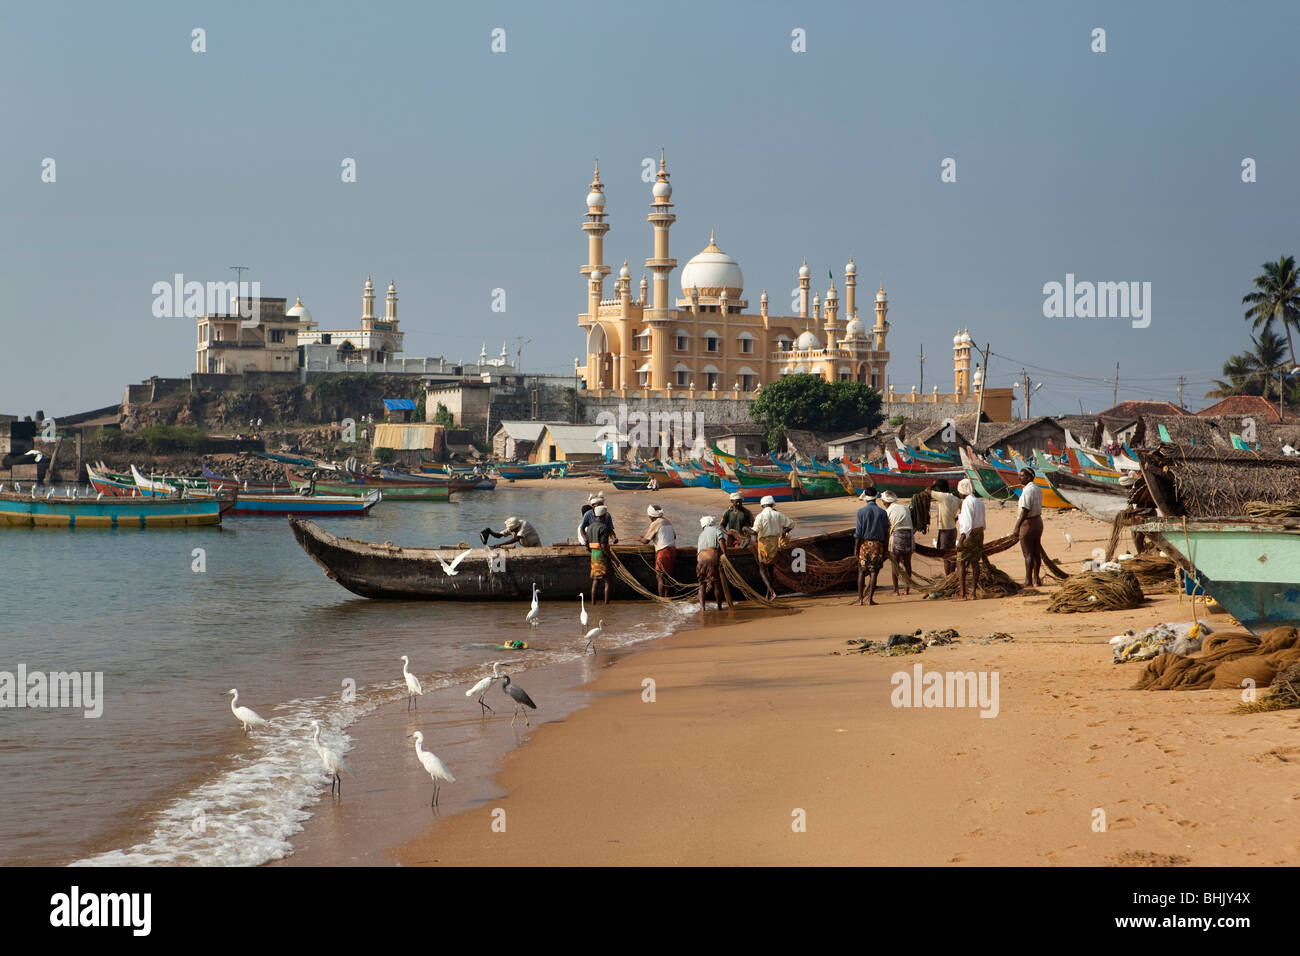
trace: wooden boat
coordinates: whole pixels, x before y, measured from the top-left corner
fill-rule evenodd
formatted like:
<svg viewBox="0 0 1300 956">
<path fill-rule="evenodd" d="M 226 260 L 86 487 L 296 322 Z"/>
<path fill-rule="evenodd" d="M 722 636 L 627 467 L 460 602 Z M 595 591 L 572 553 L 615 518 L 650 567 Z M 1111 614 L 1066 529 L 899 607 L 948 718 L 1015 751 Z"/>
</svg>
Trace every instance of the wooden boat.
<svg viewBox="0 0 1300 956">
<path fill-rule="evenodd" d="M 294 488 L 287 476 L 281 481 L 268 481 L 221 475 L 202 465 L 202 476 L 207 480 L 209 488 L 235 488 L 242 492 L 258 494 L 286 494 L 291 495 L 296 493 Z"/>
<path fill-rule="evenodd" d="M 1133 482 L 1125 486 L 1116 482 L 1099 481 L 1062 469 L 1044 475 L 1053 490 L 1067 504 L 1096 519 L 1112 524 L 1119 513 L 1127 509 Z"/>
<path fill-rule="evenodd" d="M 966 478 L 970 479 L 977 496 L 991 500 L 1011 500 L 1016 496 L 993 467 L 981 459 L 970 448 L 964 448 L 959 451 Z"/>
<path fill-rule="evenodd" d="M 1300 627 L 1300 518 L 1266 519 L 1229 517 L 1205 520 L 1161 520 L 1133 526 L 1133 531 L 1142 533 L 1167 554 L 1242 625 L 1257 635 L 1279 626 Z"/>
<path fill-rule="evenodd" d="M 233 505 L 233 498 L 162 496 L 120 496 L 108 495 L 89 497 L 49 496 L 49 490 L 41 489 L 34 495 L 5 491 L 0 492 L 0 525 L 81 528 L 157 528 L 220 524 L 222 509 Z"/>
<path fill-rule="evenodd" d="M 498 465 L 496 470 L 501 477 L 507 480 L 527 480 L 544 478 L 553 473 L 557 473 L 559 477 L 566 477 L 569 466 L 569 462 L 550 462 L 537 464 L 504 464 Z"/>
<path fill-rule="evenodd" d="M 929 489 L 937 479 L 947 479 L 954 490 L 957 482 L 966 475 L 960 470 L 953 470 L 930 472 L 896 472 L 865 464 L 861 473 L 845 475 L 845 479 L 856 492 L 869 487 L 873 488 L 879 493 L 890 491 L 899 496 L 910 498 L 920 490 Z"/>
<path fill-rule="evenodd" d="M 590 561 L 588 551 L 580 545 L 561 544 L 531 548 L 500 549 L 494 553 L 503 556 L 505 570 L 493 571 L 487 548 L 477 547 L 459 563 L 456 576 L 444 574 L 438 558 L 450 564 L 461 553 L 456 548 L 410 548 L 334 536 L 311 521 L 291 517 L 288 522 L 297 541 L 329 578 L 355 594 L 370 598 L 399 599 L 493 601 L 529 601 L 535 584 L 544 600 L 554 594 L 567 603 L 572 595 L 590 589 Z M 652 592 L 656 590 L 653 547 L 646 545 L 617 545 L 612 550 L 641 586 Z M 852 554 L 852 530 L 794 539 L 789 547 L 815 548 L 825 561 L 834 561 Z M 762 588 L 753 550 L 728 552 L 738 572 L 758 591 Z M 673 576 L 684 584 L 695 583 L 696 548 L 679 545 Z M 641 598 L 615 575 L 610 588 L 614 597 Z M 788 549 L 777 561 L 789 561 Z"/>
<path fill-rule="evenodd" d="M 375 490 L 361 497 L 350 495 L 319 495 L 246 493 L 242 491 L 236 492 L 233 515 L 238 517 L 259 516 L 358 517 L 366 515 L 383 497 L 383 492 Z"/>
<path fill-rule="evenodd" d="M 294 474 L 293 483 L 297 491 L 310 490 L 313 495 L 334 495 L 364 498 L 376 490 L 383 492 L 384 501 L 450 501 L 451 488 L 448 482 L 430 482 L 426 483 L 363 478 L 350 479 L 342 478 L 318 478 L 314 479 Z"/>
</svg>

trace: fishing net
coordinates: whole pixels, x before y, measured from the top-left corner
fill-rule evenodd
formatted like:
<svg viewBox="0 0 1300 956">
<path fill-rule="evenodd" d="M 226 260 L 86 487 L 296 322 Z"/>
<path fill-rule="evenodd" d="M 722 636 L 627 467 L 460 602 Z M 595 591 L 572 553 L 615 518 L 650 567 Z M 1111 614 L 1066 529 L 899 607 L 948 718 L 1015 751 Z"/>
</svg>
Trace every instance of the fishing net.
<svg viewBox="0 0 1300 956">
<path fill-rule="evenodd" d="M 1160 555 L 1153 551 L 1121 562 L 1123 569 L 1130 572 L 1136 577 L 1143 592 L 1148 594 L 1161 591 L 1173 591 L 1177 587 L 1176 566 L 1174 560 Z"/>
<path fill-rule="evenodd" d="M 1142 604 L 1144 596 L 1136 575 L 1127 570 L 1114 571 L 1086 572 L 1069 577 L 1048 603 L 1047 611 L 1051 613 L 1074 613 L 1135 608 Z"/>
</svg>

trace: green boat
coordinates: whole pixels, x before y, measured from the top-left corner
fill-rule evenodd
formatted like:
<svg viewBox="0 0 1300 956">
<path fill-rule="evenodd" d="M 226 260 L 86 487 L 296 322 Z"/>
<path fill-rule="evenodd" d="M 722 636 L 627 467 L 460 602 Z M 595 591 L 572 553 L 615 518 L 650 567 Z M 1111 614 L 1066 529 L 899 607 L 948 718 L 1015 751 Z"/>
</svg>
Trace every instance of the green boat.
<svg viewBox="0 0 1300 956">
<path fill-rule="evenodd" d="M 963 468 L 971 482 L 978 497 L 993 500 L 1010 500 L 1017 497 L 992 467 L 974 458 L 964 449 L 959 449 Z"/>
</svg>

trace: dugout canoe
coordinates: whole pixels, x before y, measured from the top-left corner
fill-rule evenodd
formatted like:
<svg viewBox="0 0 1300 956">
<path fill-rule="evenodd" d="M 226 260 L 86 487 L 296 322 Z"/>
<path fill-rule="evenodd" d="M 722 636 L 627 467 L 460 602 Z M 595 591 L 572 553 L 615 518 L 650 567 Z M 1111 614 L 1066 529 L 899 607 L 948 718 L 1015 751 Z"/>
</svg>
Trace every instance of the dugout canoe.
<svg viewBox="0 0 1300 956">
<path fill-rule="evenodd" d="M 170 496 L 145 497 L 101 496 L 73 498 L 56 494 L 47 498 L 49 491 L 42 486 L 35 495 L 0 491 L 0 525 L 78 528 L 145 528 L 176 527 L 219 524 L 223 510 L 233 506 L 233 496 L 225 499 Z"/>
<path fill-rule="evenodd" d="M 309 520 L 291 517 L 288 521 L 295 539 L 326 576 L 351 592 L 367 598 L 411 600 L 529 601 L 535 583 L 543 599 L 570 601 L 572 596 L 590 590 L 590 563 L 588 550 L 579 544 L 558 544 L 529 548 L 494 549 L 494 555 L 503 556 L 504 570 L 491 571 L 488 549 L 477 545 L 460 561 L 455 576 L 444 573 L 439 558 L 449 565 L 463 552 L 458 548 L 413 548 L 335 536 Z M 852 530 L 793 539 L 777 560 L 792 568 L 792 548 L 802 548 L 830 562 L 853 554 Z M 644 589 L 655 592 L 654 551 L 651 545 L 616 545 L 612 551 Z M 763 590 L 753 550 L 728 551 L 729 558 L 743 578 L 757 590 Z M 696 547 L 679 546 L 673 577 L 684 584 L 695 584 Z M 611 595 L 624 600 L 644 597 L 615 575 L 611 576 Z"/>
<path fill-rule="evenodd" d="M 1096 481 L 1069 471 L 1060 470 L 1043 474 L 1057 495 L 1067 504 L 1092 517 L 1110 524 L 1114 522 L 1115 517 L 1127 508 L 1133 484 L 1124 485 L 1103 481 Z"/>
</svg>

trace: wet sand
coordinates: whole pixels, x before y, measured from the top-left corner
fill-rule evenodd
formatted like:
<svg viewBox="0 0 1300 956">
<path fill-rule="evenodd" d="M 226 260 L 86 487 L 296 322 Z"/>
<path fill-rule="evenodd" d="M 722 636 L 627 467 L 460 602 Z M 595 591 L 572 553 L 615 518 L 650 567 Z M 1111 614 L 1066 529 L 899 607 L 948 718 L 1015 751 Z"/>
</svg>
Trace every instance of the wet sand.
<svg viewBox="0 0 1300 956">
<path fill-rule="evenodd" d="M 924 864 L 1203 865 L 1296 864 L 1300 856 L 1289 830 L 1300 802 L 1300 715 L 1290 712 L 1239 716 L 1229 713 L 1240 696 L 1234 691 L 1130 692 L 1140 665 L 1111 665 L 1107 639 L 1126 628 L 1191 617 L 1188 600 L 1161 594 L 1136 611 L 1046 615 L 1050 584 L 1040 594 L 962 603 L 893 597 L 885 570 L 877 608 L 852 608 L 850 595 L 801 602 L 798 613 L 744 612 L 744 621 L 710 610 L 702 625 L 621 654 L 525 672 L 519 679 L 543 706 L 531 730 L 467 713 L 462 687 L 422 701 L 418 723 L 396 705 L 357 723 L 350 760 L 359 772 L 338 804 L 325 798 L 286 863 L 512 864 Z M 892 675 L 922 670 L 998 672 L 997 717 L 981 718 L 979 708 L 899 708 L 891 705 Z M 1110 529 L 1080 514 L 1047 514 L 1046 548 L 1070 571 L 1108 536 Z M 963 642 L 900 658 L 857 654 L 845 642 L 919 628 L 956 627 Z M 439 811 L 428 808 L 430 786 L 405 735 L 419 726 L 459 780 L 443 788 Z M 842 499 L 782 505 L 808 533 L 844 525 L 859 503 Z M 673 514 L 718 505 L 721 493 L 682 488 L 653 495 Z M 1015 512 L 989 506 L 990 538 L 1009 530 Z M 1014 548 L 994 560 L 1017 579 L 1023 570 Z M 640 492 L 622 493 L 615 514 L 643 505 Z M 998 631 L 1014 634 L 1015 642 L 986 644 L 977 639 Z M 1063 530 L 1076 539 L 1067 552 Z"/>
</svg>

